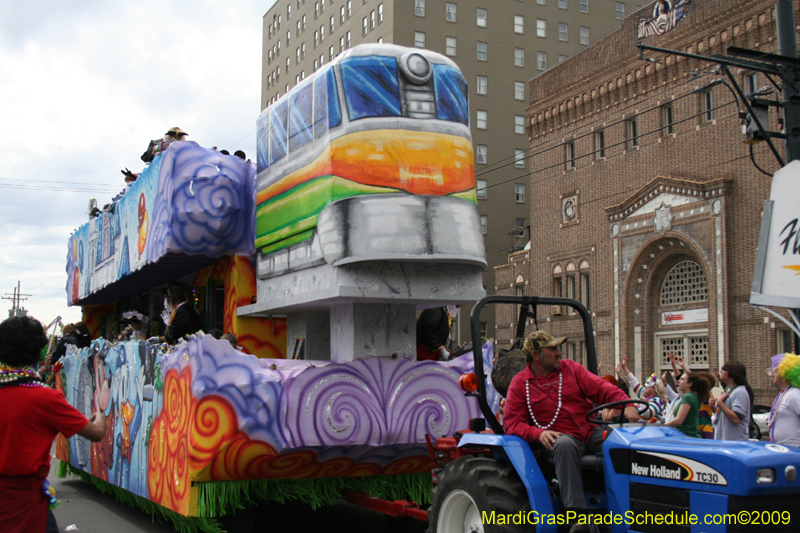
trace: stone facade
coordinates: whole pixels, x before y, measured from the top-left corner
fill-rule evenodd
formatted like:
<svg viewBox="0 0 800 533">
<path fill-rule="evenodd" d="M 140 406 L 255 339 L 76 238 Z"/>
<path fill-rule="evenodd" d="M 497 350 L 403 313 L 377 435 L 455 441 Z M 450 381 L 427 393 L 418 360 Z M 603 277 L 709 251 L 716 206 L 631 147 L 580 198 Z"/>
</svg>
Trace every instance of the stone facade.
<svg viewBox="0 0 800 533">
<path fill-rule="evenodd" d="M 497 294 L 568 295 L 587 303 L 593 317 L 601 373 L 611 373 L 620 356 L 627 356 L 632 369 L 639 377 L 664 370 L 668 352 L 683 353 L 696 369 L 718 369 L 726 359 L 744 362 L 759 404 L 775 397 L 766 375 L 768 357 L 791 347 L 791 336 L 781 321 L 748 305 L 763 203 L 768 198 L 771 180 L 754 166 L 740 129 L 739 106 L 725 75 L 712 63 L 647 51 L 642 59 L 636 45 L 638 20 L 652 15 L 652 4 L 625 19 L 621 28 L 531 82 L 527 124 L 533 156 L 530 160 L 530 214 L 532 238 L 530 249 L 510 255 L 508 264 L 495 268 Z M 732 46 L 777 53 L 774 0 L 695 0 L 686 16 L 664 35 L 642 39 L 643 44 L 703 55 L 723 54 Z M 565 355 L 581 360 L 583 347 L 580 319 L 563 309 L 539 309 L 538 325 L 568 339 Z M 510 346 L 517 326 L 513 308 L 497 309 L 497 332 L 499 347 Z M 772 85 L 765 75 L 733 69 L 733 73 L 744 92 Z M 753 146 L 755 161 L 770 174 L 779 168 L 765 142 Z M 770 130 L 779 130 L 777 115 L 772 111 Z M 780 99 L 777 89 L 765 98 Z"/>
</svg>

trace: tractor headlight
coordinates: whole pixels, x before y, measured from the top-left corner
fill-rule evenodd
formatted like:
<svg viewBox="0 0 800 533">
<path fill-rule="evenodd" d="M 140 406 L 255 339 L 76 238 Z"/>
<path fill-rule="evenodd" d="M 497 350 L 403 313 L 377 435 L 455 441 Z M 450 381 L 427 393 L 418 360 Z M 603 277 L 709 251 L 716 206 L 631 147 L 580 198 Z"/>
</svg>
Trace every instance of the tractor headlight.
<svg viewBox="0 0 800 533">
<path fill-rule="evenodd" d="M 797 471 L 794 465 L 788 465 L 785 469 L 785 476 L 787 480 L 787 481 L 794 482 L 797 478 Z"/>
<path fill-rule="evenodd" d="M 774 468 L 762 468 L 757 471 L 757 480 L 756 480 L 758 484 L 771 484 L 775 483 L 776 478 L 776 474 Z"/>
</svg>

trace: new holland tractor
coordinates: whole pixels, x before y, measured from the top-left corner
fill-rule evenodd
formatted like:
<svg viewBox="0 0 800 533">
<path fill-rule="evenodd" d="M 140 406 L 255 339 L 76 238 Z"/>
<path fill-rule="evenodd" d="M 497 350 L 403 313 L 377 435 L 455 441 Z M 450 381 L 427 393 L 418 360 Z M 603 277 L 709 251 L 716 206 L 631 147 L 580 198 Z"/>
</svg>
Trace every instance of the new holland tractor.
<svg viewBox="0 0 800 533">
<path fill-rule="evenodd" d="M 656 533 L 781 532 L 800 531 L 800 481 L 796 478 L 800 460 L 800 448 L 753 441 L 719 441 L 690 438 L 672 428 L 656 423 L 626 422 L 608 424 L 601 454 L 581 457 L 581 465 L 587 504 L 594 513 L 581 519 L 593 531 Z M 560 502 L 559 489 L 552 465 L 523 439 L 505 433 L 486 400 L 486 384 L 480 351 L 474 350 L 477 391 L 470 393 L 476 396 L 485 419 L 470 420 L 470 429 L 450 439 L 438 439 L 432 447 L 437 463 L 429 517 L 431 533 L 563 532 L 571 529 L 567 522 L 577 517 L 567 515 Z M 522 339 L 528 318 L 535 318 L 537 306 L 559 305 L 572 307 L 583 320 L 588 369 L 596 373 L 597 366 L 591 316 L 584 306 L 572 299 L 538 297 L 488 296 L 472 308 L 471 320 L 473 347 L 480 347 L 479 318 L 481 309 L 488 304 L 512 304 L 521 306 L 517 337 Z M 597 405 L 587 418 L 615 404 Z M 470 382 L 468 375 L 461 382 Z"/>
</svg>

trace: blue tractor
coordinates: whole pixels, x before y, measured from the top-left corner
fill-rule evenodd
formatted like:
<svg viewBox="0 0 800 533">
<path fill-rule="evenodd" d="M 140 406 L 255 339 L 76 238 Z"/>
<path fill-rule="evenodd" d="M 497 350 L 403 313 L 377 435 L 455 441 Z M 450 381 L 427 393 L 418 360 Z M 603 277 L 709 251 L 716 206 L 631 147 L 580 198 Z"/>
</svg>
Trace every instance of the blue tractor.
<svg viewBox="0 0 800 533">
<path fill-rule="evenodd" d="M 800 462 L 800 448 L 753 441 L 716 441 L 691 438 L 663 424 L 619 423 L 609 425 L 601 453 L 580 459 L 587 504 L 595 514 L 583 516 L 591 531 L 652 533 L 800 532 L 800 481 L 796 478 Z M 569 518 L 560 504 L 558 484 L 550 464 L 536 458 L 531 446 L 520 437 L 505 435 L 487 400 L 485 379 L 478 379 L 476 395 L 485 419 L 472 420 L 470 431 L 465 431 L 449 444 L 440 438 L 434 447 L 438 467 L 434 472 L 434 488 L 429 513 L 430 533 L 456 533 L 567 532 Z M 597 366 L 591 316 L 584 306 L 572 299 L 489 295 L 472 308 L 471 323 L 476 375 L 485 376 L 480 350 L 479 319 L 481 309 L 490 302 L 521 306 L 517 337 L 522 339 L 528 318 L 536 318 L 536 306 L 562 305 L 572 307 L 583 320 L 588 369 L 596 374 Z M 594 413 L 613 405 L 598 405 Z"/>
</svg>

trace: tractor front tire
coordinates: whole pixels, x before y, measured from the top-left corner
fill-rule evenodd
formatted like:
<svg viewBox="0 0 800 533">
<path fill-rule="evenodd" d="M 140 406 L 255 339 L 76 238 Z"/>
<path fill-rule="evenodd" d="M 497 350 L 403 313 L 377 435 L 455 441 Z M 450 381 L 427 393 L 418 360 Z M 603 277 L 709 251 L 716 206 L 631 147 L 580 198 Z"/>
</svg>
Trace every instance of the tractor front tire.
<svg viewBox="0 0 800 533">
<path fill-rule="evenodd" d="M 474 456 L 466 456 L 447 464 L 432 493 L 432 503 L 429 511 L 430 533 L 515 533 L 535 531 L 535 527 L 524 522 L 531 508 L 526 489 L 514 468 L 497 459 Z"/>
</svg>

